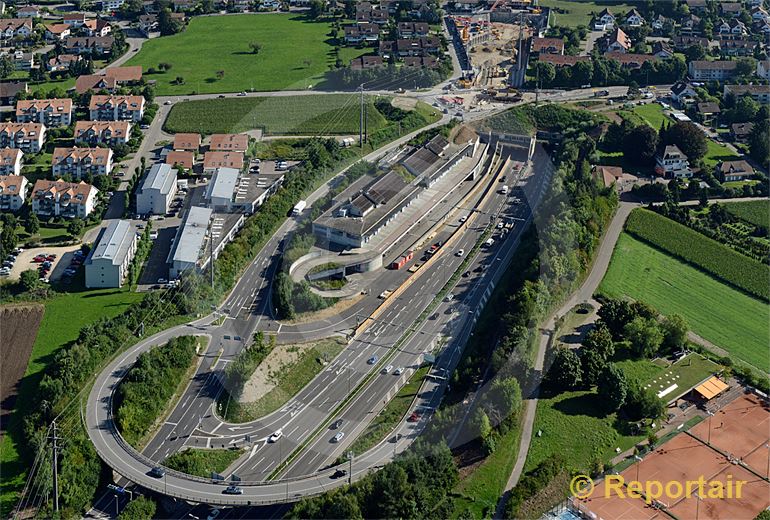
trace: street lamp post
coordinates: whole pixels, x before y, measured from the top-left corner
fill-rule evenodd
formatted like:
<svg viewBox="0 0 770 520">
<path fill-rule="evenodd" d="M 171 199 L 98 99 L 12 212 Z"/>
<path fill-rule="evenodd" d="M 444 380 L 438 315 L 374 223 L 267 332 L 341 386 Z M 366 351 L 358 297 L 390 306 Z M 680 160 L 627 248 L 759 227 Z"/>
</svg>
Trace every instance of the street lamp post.
<svg viewBox="0 0 770 520">
<path fill-rule="evenodd" d="M 710 411 L 707 411 L 708 415 L 709 415 L 708 430 L 707 444 L 710 445 L 711 428 L 712 418 L 714 415 L 714 413 Z"/>
</svg>

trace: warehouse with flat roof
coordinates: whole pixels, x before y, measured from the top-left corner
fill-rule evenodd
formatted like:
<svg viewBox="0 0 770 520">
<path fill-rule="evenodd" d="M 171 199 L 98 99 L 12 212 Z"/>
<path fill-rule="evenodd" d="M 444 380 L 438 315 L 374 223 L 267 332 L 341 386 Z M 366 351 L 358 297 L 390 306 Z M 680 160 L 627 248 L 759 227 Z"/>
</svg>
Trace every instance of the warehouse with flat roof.
<svg viewBox="0 0 770 520">
<path fill-rule="evenodd" d="M 192 206 L 187 212 L 181 224 L 178 229 L 167 260 L 169 267 L 169 279 L 177 279 L 181 273 L 190 269 L 197 269 L 200 256 L 207 243 L 209 227 L 213 211 L 209 208 Z"/>
<path fill-rule="evenodd" d="M 223 167 L 216 169 L 207 187 L 204 198 L 208 207 L 213 210 L 218 211 L 224 211 L 228 212 L 232 210 L 234 195 L 239 182 L 239 169 Z"/>
<path fill-rule="evenodd" d="M 138 240 L 136 232 L 130 222 L 125 220 L 117 220 L 109 223 L 107 227 L 101 230 L 93 247 L 85 263 L 85 285 L 89 288 L 117 288 L 122 287 L 128 275 L 129 268 L 135 254 Z"/>
</svg>

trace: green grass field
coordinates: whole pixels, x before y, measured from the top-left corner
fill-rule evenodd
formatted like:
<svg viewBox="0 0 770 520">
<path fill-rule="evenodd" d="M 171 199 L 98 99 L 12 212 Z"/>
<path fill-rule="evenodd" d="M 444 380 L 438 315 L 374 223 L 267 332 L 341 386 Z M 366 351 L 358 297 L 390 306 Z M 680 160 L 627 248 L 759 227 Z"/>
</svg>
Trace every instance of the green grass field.
<svg viewBox="0 0 770 520">
<path fill-rule="evenodd" d="M 674 313 L 682 315 L 696 334 L 724 349 L 737 358 L 747 362 L 764 371 L 770 370 L 770 359 L 767 354 L 767 346 L 770 342 L 770 332 L 767 327 L 770 320 L 770 307 L 761 301 L 720 282 L 707 274 L 676 259 L 624 233 L 616 246 L 610 266 L 598 291 L 612 297 L 626 296 L 646 302 L 665 315 Z"/>
<path fill-rule="evenodd" d="M 163 465 L 169 468 L 186 473 L 205 478 L 210 478 L 212 472 L 221 473 L 225 471 L 243 452 L 237 449 L 200 449 L 190 448 L 185 450 L 171 455 L 162 462 Z"/>
<path fill-rule="evenodd" d="M 266 133 L 276 135 L 351 134 L 358 133 L 360 112 L 359 96 L 355 94 L 317 94 L 304 96 L 212 99 L 179 103 L 173 107 L 164 125 L 164 129 L 169 132 L 197 132 L 205 134 L 215 133 L 240 132 L 261 128 Z M 374 98 L 369 98 L 367 112 L 367 128 L 371 132 L 383 127 L 388 122 L 374 106 Z"/>
<path fill-rule="evenodd" d="M 770 200 L 756 200 L 758 201 L 732 202 L 724 204 L 725 209 L 730 213 L 741 219 L 746 221 L 754 225 L 766 228 L 770 228 Z"/>
<path fill-rule="evenodd" d="M 648 104 L 636 106 L 633 110 L 634 113 L 638 115 L 649 125 L 658 131 L 664 121 L 669 120 L 664 114 L 661 105 L 654 103 L 650 103 Z"/>
<path fill-rule="evenodd" d="M 718 162 L 725 161 L 737 160 L 741 158 L 724 145 L 717 142 L 711 139 L 707 139 L 707 153 L 703 158 L 704 164 L 711 172 L 716 166 Z"/>
<path fill-rule="evenodd" d="M 607 414 L 601 407 L 601 401 L 595 391 L 580 391 L 564 392 L 556 396 L 539 400 L 537 408 L 533 432 L 542 431 L 542 437 L 533 436 L 524 470 L 529 471 L 553 454 L 561 454 L 564 458 L 567 469 L 584 472 L 589 469 L 593 461 L 597 459 L 607 462 L 616 455 L 615 449 L 619 447 L 623 452 L 645 438 L 645 436 L 624 435 L 615 428 L 616 414 Z"/>
<path fill-rule="evenodd" d="M 126 65 L 141 65 L 146 74 L 149 68 L 157 69 L 159 63 L 169 63 L 173 68 L 162 73 L 146 75 L 147 80 L 157 80 L 157 94 L 164 95 L 249 91 L 304 90 L 318 83 L 336 60 L 328 35 L 331 27 L 328 22 L 310 22 L 295 14 L 240 15 L 193 18 L 185 31 L 179 34 L 147 41 L 139 53 L 128 61 Z M 367 51 L 342 47 L 340 57 L 345 63 Z M 258 54 L 252 54 L 250 42 L 258 42 L 262 47 Z M 185 79 L 183 84 L 172 83 L 178 77 Z M 223 71 L 225 75 L 218 77 L 218 71 Z"/>
<path fill-rule="evenodd" d="M 592 1 L 574 0 L 540 0 L 539 5 L 543 7 L 548 7 L 552 8 L 551 25 L 575 27 L 579 25 L 589 25 L 592 12 L 600 12 L 603 8 L 608 7 L 615 15 L 624 14 L 633 7 L 630 3 Z M 555 11 L 555 9 L 563 10 L 565 14 Z"/>
<path fill-rule="evenodd" d="M 142 299 L 144 295 L 123 289 L 103 289 L 59 294 L 45 303 L 45 311 L 31 355 L 25 376 L 20 383 L 16 407 L 23 406 L 26 397 L 35 392 L 44 368 L 51 362 L 56 352 L 65 344 L 76 339 L 82 327 L 102 317 L 112 317 L 122 313 L 130 304 Z M 21 467 L 18 452 L 12 435 L 4 435 L 0 444 L 0 464 L 3 468 L 4 477 L 0 486 L 0 502 L 4 511 L 12 504 L 16 491 L 23 482 L 25 468 Z M 19 412 L 15 411 L 10 420 L 9 431 L 19 427 Z"/>
<path fill-rule="evenodd" d="M 660 371 L 638 380 L 656 394 L 676 384 L 677 388 L 661 397 L 664 401 L 668 401 L 692 388 L 722 368 L 717 364 L 697 353 L 692 353 L 678 360 L 669 367 L 664 369 L 660 367 Z"/>
</svg>

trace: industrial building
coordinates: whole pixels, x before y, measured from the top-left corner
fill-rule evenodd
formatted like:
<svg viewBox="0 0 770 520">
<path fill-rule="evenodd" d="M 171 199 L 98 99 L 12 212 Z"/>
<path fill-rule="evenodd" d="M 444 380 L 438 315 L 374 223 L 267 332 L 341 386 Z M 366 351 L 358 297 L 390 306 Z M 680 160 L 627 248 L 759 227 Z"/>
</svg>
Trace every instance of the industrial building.
<svg viewBox="0 0 770 520">
<path fill-rule="evenodd" d="M 279 172 L 259 174 L 243 174 L 237 169 L 224 167 L 216 169 L 211 181 L 208 185 L 204 195 L 206 206 L 217 212 L 252 214 L 271 195 L 280 187 L 284 179 L 284 174 Z"/>
<path fill-rule="evenodd" d="M 111 221 L 107 227 L 101 230 L 93 248 L 85 262 L 85 285 L 89 288 L 121 288 L 126 280 L 131 262 L 135 256 L 138 238 L 130 222 L 123 220 Z"/>
<path fill-rule="evenodd" d="M 198 263 L 202 251 L 207 242 L 210 222 L 213 211 L 208 208 L 190 207 L 178 229 L 167 260 L 169 267 L 169 279 L 177 279 L 182 272 L 192 269 L 198 269 Z"/>
<path fill-rule="evenodd" d="M 177 191 L 177 175 L 176 170 L 167 164 L 155 164 L 151 168 L 137 194 L 137 202 L 136 200 L 137 213 L 141 215 L 154 214 L 162 215 L 167 212 L 174 197 Z"/>
<path fill-rule="evenodd" d="M 239 170 L 232 168 L 218 168 L 214 173 L 205 193 L 204 198 L 208 207 L 214 210 L 228 212 L 232 210 L 234 194 L 239 181 Z"/>
</svg>

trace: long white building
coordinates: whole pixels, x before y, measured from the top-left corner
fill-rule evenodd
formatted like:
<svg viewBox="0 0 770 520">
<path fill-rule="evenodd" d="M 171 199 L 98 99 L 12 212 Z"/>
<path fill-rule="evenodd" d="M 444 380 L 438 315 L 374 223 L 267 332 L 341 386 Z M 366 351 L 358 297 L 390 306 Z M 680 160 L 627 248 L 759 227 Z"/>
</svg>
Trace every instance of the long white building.
<svg viewBox="0 0 770 520">
<path fill-rule="evenodd" d="M 85 263 L 85 283 L 87 288 L 120 288 L 126 280 L 131 262 L 136 252 L 138 237 L 130 222 L 123 220 L 111 221 L 106 228 L 102 229 Z"/>
<path fill-rule="evenodd" d="M 177 192 L 177 175 L 176 170 L 167 164 L 155 164 L 151 168 L 143 182 L 141 187 L 136 196 L 137 198 L 136 205 L 138 214 L 142 215 L 149 214 L 157 214 L 162 215 L 167 212 L 173 199 Z"/>
<path fill-rule="evenodd" d="M 167 262 L 169 266 L 169 279 L 175 279 L 185 271 L 198 268 L 198 262 L 209 235 L 208 231 L 213 211 L 208 208 L 194 206 L 189 209 L 177 231 Z"/>
</svg>

